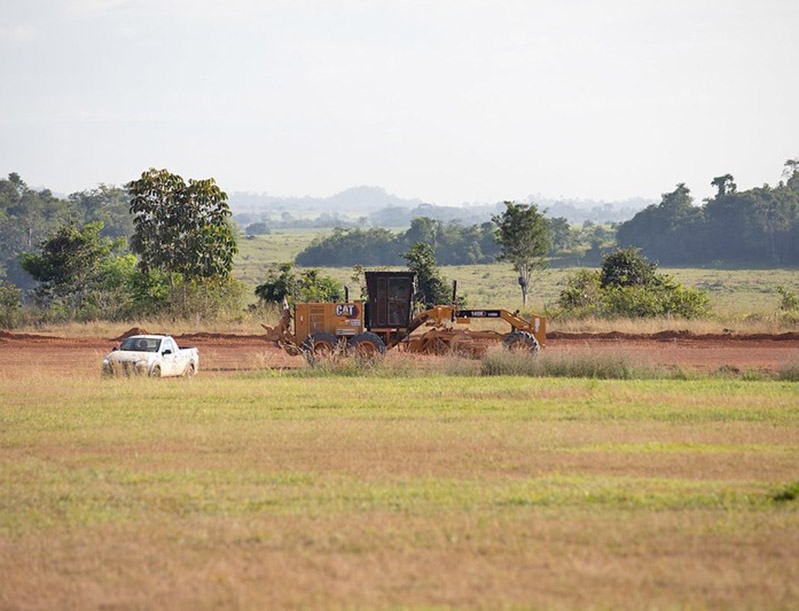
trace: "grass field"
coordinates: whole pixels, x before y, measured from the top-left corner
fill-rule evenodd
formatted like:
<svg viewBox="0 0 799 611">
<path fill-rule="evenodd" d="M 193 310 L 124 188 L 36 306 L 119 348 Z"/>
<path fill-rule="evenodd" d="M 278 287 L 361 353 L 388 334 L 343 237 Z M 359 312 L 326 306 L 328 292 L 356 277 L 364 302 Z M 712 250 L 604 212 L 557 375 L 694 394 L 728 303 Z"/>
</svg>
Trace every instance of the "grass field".
<svg viewBox="0 0 799 611">
<path fill-rule="evenodd" d="M 0 608 L 720 608 L 794 608 L 799 606 L 799 388 L 795 383 L 730 381 L 721 379 L 616 381 L 459 376 L 311 377 L 267 372 L 178 380 L 99 380 L 80 376 L 60 380 L 58 388 L 41 384 L 41 372 L 4 378 L 0 395 Z"/>
</svg>

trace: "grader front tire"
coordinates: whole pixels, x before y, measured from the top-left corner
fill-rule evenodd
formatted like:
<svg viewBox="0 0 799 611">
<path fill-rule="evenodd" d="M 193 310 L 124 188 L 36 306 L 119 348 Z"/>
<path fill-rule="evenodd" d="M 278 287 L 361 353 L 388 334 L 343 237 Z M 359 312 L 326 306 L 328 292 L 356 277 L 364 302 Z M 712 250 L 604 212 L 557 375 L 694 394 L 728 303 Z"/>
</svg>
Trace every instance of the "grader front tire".
<svg viewBox="0 0 799 611">
<path fill-rule="evenodd" d="M 333 357 L 338 347 L 339 340 L 333 334 L 326 332 L 315 332 L 307 337 L 301 346 L 301 350 L 308 363 L 312 365 L 320 360 L 328 359 Z"/>
<path fill-rule="evenodd" d="M 533 335 L 527 332 L 520 331 L 516 331 L 511 333 L 504 339 L 503 344 L 508 351 L 515 352 L 528 352 L 536 355 L 540 349 L 539 343 Z"/>
</svg>

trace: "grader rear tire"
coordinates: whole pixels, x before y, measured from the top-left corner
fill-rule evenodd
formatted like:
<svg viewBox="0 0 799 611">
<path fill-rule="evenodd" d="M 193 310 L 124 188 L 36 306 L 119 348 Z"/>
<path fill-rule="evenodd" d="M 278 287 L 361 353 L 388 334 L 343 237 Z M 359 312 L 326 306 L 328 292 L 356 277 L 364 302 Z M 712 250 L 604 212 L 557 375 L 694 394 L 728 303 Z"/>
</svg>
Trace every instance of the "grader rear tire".
<svg viewBox="0 0 799 611">
<path fill-rule="evenodd" d="M 308 336 L 301 346 L 302 353 L 308 363 L 312 365 L 320 360 L 328 359 L 333 357 L 338 347 L 339 341 L 334 334 L 326 332 L 315 332 Z"/>
<path fill-rule="evenodd" d="M 366 360 L 377 358 L 385 354 L 386 350 L 385 344 L 381 338 L 375 334 L 370 332 L 364 332 L 351 338 L 348 342 L 347 348 L 353 356 Z"/>
<path fill-rule="evenodd" d="M 529 352 L 536 355 L 540 349 L 539 343 L 533 335 L 529 333 L 521 331 L 516 331 L 511 333 L 504 339 L 503 344 L 506 349 L 512 352 Z"/>
</svg>

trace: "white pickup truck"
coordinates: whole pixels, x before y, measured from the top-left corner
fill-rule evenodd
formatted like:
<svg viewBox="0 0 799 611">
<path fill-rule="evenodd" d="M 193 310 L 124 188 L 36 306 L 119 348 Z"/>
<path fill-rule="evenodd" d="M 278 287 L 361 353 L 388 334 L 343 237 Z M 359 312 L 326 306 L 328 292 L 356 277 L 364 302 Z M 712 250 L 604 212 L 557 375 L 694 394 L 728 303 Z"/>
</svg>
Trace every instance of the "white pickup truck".
<svg viewBox="0 0 799 611">
<path fill-rule="evenodd" d="M 136 335 L 124 339 L 121 344 L 103 359 L 102 372 L 104 376 L 110 376 L 118 374 L 130 375 L 134 374 L 147 375 L 153 377 L 182 376 L 191 377 L 199 370 L 199 356 L 197 348 L 179 348 L 174 339 L 168 335 Z"/>
</svg>

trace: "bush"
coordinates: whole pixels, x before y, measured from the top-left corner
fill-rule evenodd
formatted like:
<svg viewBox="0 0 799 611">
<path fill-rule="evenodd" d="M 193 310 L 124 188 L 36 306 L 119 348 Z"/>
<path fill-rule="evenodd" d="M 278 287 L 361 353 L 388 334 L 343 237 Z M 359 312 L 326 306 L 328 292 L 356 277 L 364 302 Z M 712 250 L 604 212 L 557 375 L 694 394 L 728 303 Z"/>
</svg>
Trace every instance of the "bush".
<svg viewBox="0 0 799 611">
<path fill-rule="evenodd" d="M 780 312 L 799 312 L 799 295 L 794 291 L 789 290 L 781 286 L 777 286 L 777 290 L 781 297 L 779 308 Z"/>
<path fill-rule="evenodd" d="M 22 305 L 21 300 L 21 293 L 20 289 L 10 282 L 2 281 L 0 284 L 0 327 L 9 329 L 13 328 L 18 324 Z"/>
<path fill-rule="evenodd" d="M 559 295 L 558 304 L 562 315 L 580 318 L 591 316 L 602 318 L 631 317 L 636 318 L 650 318 L 664 316 L 672 316 L 684 318 L 696 318 L 708 315 L 710 311 L 709 299 L 706 293 L 693 289 L 688 289 L 679 284 L 670 276 L 655 273 L 656 265 L 648 262 L 633 249 L 626 249 L 606 256 L 601 270 L 581 270 L 572 275 Z"/>
<path fill-rule="evenodd" d="M 295 302 L 323 302 L 338 301 L 344 298 L 344 289 L 341 283 L 330 277 L 322 274 L 317 269 L 304 270 L 298 277 L 293 273 L 293 263 L 283 263 L 276 268 L 272 268 L 268 273 L 266 281 L 256 287 L 255 294 L 263 303 L 279 303 L 286 299 Z"/>
</svg>

